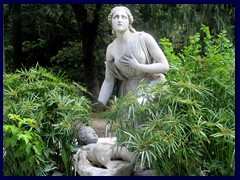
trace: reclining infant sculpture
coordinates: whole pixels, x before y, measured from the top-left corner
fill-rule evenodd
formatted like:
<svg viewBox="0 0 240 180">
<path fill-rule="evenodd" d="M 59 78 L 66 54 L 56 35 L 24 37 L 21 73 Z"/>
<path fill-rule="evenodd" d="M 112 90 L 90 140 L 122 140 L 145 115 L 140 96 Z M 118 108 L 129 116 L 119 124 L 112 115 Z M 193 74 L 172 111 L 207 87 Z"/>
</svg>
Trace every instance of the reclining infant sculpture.
<svg viewBox="0 0 240 180">
<path fill-rule="evenodd" d="M 81 176 L 130 176 L 133 172 L 134 165 L 135 161 L 132 153 L 128 151 L 126 147 L 117 147 L 110 143 L 96 143 L 98 138 L 95 132 L 91 127 L 87 126 L 83 126 L 79 131 L 78 136 L 78 141 L 82 146 L 77 152 L 74 158 L 75 168 L 76 172 Z"/>
</svg>

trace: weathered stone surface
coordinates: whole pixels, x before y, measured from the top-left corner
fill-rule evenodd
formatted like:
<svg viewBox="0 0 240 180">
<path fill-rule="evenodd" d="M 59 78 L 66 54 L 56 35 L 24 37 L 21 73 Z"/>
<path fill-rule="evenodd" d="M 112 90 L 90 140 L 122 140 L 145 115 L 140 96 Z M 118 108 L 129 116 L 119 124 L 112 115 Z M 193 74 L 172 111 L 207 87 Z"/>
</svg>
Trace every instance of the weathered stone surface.
<svg viewBox="0 0 240 180">
<path fill-rule="evenodd" d="M 106 59 L 105 63 L 106 69 L 106 75 L 103 83 L 102 84 L 98 99 L 99 103 L 98 104 L 100 110 L 104 110 L 104 105 L 106 105 L 108 101 L 111 96 L 113 90 L 115 79 L 121 80 L 121 84 L 119 90 L 119 94 L 120 96 L 136 90 L 139 85 L 144 84 L 148 85 L 150 87 L 155 84 L 164 83 L 166 79 L 164 74 L 169 70 L 169 66 L 168 61 L 155 39 L 148 33 L 136 31 L 132 26 L 133 21 L 134 19 L 130 11 L 127 7 L 123 6 L 117 6 L 113 8 L 108 16 L 108 21 L 111 25 L 112 31 L 116 36 L 116 37 L 107 48 L 106 53 Z M 143 103 L 147 100 L 144 97 L 138 100 Z"/>
<path fill-rule="evenodd" d="M 77 138 L 78 144 L 82 145 L 86 145 L 92 143 L 96 143 L 98 140 L 98 136 L 95 131 L 94 129 L 93 129 L 89 126 L 84 126 L 80 128 L 78 133 Z"/>
<path fill-rule="evenodd" d="M 95 167 L 90 164 L 91 163 L 83 164 L 78 164 L 77 169 L 77 173 L 81 176 L 131 176 L 133 173 L 133 164 L 129 162 L 118 160 L 114 160 L 109 163 L 109 167 L 108 169 L 104 168 Z"/>
<path fill-rule="evenodd" d="M 54 176 L 64 176 L 64 174 L 60 172 L 55 172 L 51 175 Z"/>
<path fill-rule="evenodd" d="M 108 138 L 98 138 L 98 142 L 96 143 L 107 143 L 114 144 L 116 141 L 116 137 L 112 137 Z"/>
<path fill-rule="evenodd" d="M 134 164 L 135 162 L 132 153 L 127 150 L 127 148 L 123 147 L 114 147 L 114 143 L 116 140 L 116 138 L 102 138 L 101 137 L 100 142 L 90 144 L 80 147 L 74 157 L 74 166 L 77 173 L 81 176 L 131 176 L 133 173 Z"/>
</svg>

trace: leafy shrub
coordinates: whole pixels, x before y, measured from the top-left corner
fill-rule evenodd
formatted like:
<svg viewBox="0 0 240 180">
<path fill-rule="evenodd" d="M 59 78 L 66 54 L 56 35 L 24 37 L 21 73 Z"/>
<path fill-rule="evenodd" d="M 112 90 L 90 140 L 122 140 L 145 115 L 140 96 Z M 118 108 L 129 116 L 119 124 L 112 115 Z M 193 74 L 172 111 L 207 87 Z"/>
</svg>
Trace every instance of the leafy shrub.
<svg viewBox="0 0 240 180">
<path fill-rule="evenodd" d="M 4 136 L 4 147 L 7 151 L 4 157 L 4 175 L 35 175 L 33 174 L 40 175 L 46 175 L 46 173 L 56 168 L 53 161 L 49 157 L 49 153 L 53 154 L 50 148 L 48 148 L 44 142 L 36 129 L 37 126 L 36 121 L 29 118 L 25 118 L 21 119 L 18 115 L 9 114 L 9 124 L 4 124 L 3 128 Z"/>
<path fill-rule="evenodd" d="M 9 74 L 4 74 L 4 125 L 10 125 L 14 124 L 11 119 L 8 118 L 10 113 L 18 116 L 18 119 L 24 119 L 29 118 L 34 120 L 34 134 L 35 142 L 42 139 L 44 143 L 43 146 L 48 148 L 55 153 L 49 155 L 49 159 L 57 166 L 59 171 L 64 172 L 68 176 L 71 172 L 71 158 L 73 151 L 72 145 L 75 141 L 75 136 L 79 123 L 90 123 L 88 114 L 91 112 L 90 101 L 83 95 L 88 92 L 83 87 L 76 83 L 72 83 L 68 82 L 64 75 L 56 75 L 37 65 L 36 67 L 29 70 L 22 70 Z M 12 154 L 13 157 L 4 157 L 4 164 L 10 158 L 17 156 L 13 153 L 16 151 L 9 146 L 4 146 L 7 154 Z M 8 141 L 13 141 L 14 136 L 10 136 L 7 128 L 4 134 L 4 144 Z M 26 174 L 34 172 L 26 172 L 19 169 L 14 169 L 16 175 L 35 175 L 33 174 Z M 4 173 L 7 174 L 12 167 L 8 165 L 4 166 Z M 21 161 L 16 161 L 14 167 L 19 167 L 18 164 Z M 19 127 L 19 131 L 24 132 L 23 126 Z"/>
<path fill-rule="evenodd" d="M 78 82 L 84 82 L 84 76 L 83 72 L 84 69 L 81 51 L 82 47 L 82 44 L 78 42 L 74 41 L 76 42 L 69 42 L 67 47 L 64 47 L 60 50 L 58 52 L 55 56 L 51 57 L 51 60 L 50 60 L 53 66 L 53 71 L 59 72 L 59 69 L 64 69 L 66 74 L 68 75 L 69 79 L 72 79 Z"/>
<path fill-rule="evenodd" d="M 162 85 L 156 85 L 150 89 L 143 85 L 138 88 L 136 92 L 142 92 L 141 94 L 134 92 L 118 99 L 113 100 L 111 110 L 103 115 L 109 118 L 112 130 L 116 133 L 118 144 L 127 146 L 131 150 L 139 157 L 143 166 L 155 169 L 157 175 L 230 175 L 234 175 L 235 169 L 235 108 L 234 87 L 235 69 L 234 64 L 235 58 L 234 47 L 226 37 L 226 31 L 224 31 L 216 37 L 212 37 L 208 27 L 202 26 L 203 33 L 196 33 L 196 35 L 190 37 L 190 44 L 182 49 L 181 53 L 175 53 L 171 43 L 168 39 L 162 39 L 161 43 L 164 47 L 164 52 L 168 59 L 171 66 L 170 70 L 167 75 L 167 82 Z M 145 98 L 147 103 L 139 103 L 138 98 Z M 136 123 L 141 125 L 136 127 Z"/>
<path fill-rule="evenodd" d="M 13 68 L 12 61 L 13 63 L 13 56 L 12 51 L 13 53 L 13 46 L 11 45 L 7 45 L 9 46 L 5 46 L 4 49 L 4 64 L 3 69 L 4 67 L 4 72 L 10 72 Z"/>
</svg>

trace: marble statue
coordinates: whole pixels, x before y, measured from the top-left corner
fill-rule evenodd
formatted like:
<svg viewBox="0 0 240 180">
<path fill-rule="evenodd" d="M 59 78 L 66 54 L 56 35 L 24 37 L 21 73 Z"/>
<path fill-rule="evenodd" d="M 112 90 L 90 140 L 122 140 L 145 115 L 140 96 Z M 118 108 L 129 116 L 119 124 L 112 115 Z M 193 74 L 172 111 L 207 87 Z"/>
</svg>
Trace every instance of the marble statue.
<svg viewBox="0 0 240 180">
<path fill-rule="evenodd" d="M 133 154 L 125 147 L 117 147 L 110 143 L 96 143 L 98 139 L 95 132 L 92 128 L 88 126 L 84 126 L 84 127 L 80 129 L 79 134 L 78 140 L 83 146 L 79 148 L 77 152 L 74 156 L 74 162 L 75 171 L 81 176 L 130 176 L 133 172 L 135 160 Z"/>
<path fill-rule="evenodd" d="M 76 166 L 75 168 L 77 173 L 81 176 L 129 176 L 133 174 L 134 167 L 135 161 L 132 154 L 125 147 L 121 147 L 117 148 L 113 144 L 107 143 L 93 143 L 84 146 L 79 149 L 76 154 L 74 160 L 76 162 Z"/>
<path fill-rule="evenodd" d="M 98 139 L 98 136 L 94 130 L 89 126 L 83 126 L 78 132 L 77 138 L 78 144 L 82 145 L 86 145 L 92 143 L 97 143 Z"/>
<path fill-rule="evenodd" d="M 120 86 L 119 95 L 123 95 L 130 91 L 135 90 L 141 83 L 154 84 L 164 82 L 166 81 L 164 74 L 169 70 L 169 65 L 167 60 L 164 54 L 155 40 L 151 35 L 145 32 L 139 32 L 135 30 L 132 26 L 133 21 L 133 17 L 130 11 L 127 7 L 122 6 L 118 6 L 113 8 L 108 16 L 108 21 L 112 27 L 112 31 L 116 36 L 115 40 L 108 45 L 106 52 L 106 59 L 105 63 L 106 67 L 105 72 L 105 78 L 101 88 L 98 100 L 101 104 L 106 105 L 112 93 L 114 85 L 115 79 L 118 79 L 122 81 Z"/>
</svg>

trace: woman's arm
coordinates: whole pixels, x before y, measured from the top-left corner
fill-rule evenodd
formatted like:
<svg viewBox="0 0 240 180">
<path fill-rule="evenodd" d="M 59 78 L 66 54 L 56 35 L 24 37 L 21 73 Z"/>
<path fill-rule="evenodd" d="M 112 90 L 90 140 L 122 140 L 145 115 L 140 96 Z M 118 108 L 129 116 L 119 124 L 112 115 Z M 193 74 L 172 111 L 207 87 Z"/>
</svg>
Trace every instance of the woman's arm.
<svg viewBox="0 0 240 180">
<path fill-rule="evenodd" d="M 105 106 L 106 105 L 112 93 L 112 92 L 114 85 L 114 78 L 112 76 L 106 75 L 110 73 L 108 72 L 106 68 L 106 73 L 104 81 L 101 87 L 101 89 L 99 95 L 98 101 L 102 102 Z"/>
<path fill-rule="evenodd" d="M 151 64 L 140 64 L 134 56 L 135 55 L 131 54 L 131 57 L 124 56 L 122 60 L 121 61 L 123 64 L 128 65 L 135 69 L 139 70 L 143 72 L 154 74 L 161 73 L 166 73 L 169 69 L 169 65 L 167 60 L 164 54 L 155 40 L 150 34 L 144 33 L 144 38 L 143 36 L 146 45 L 152 58 L 154 59 L 155 63 Z"/>
<path fill-rule="evenodd" d="M 98 101 L 99 101 L 105 105 L 106 105 L 112 93 L 114 85 L 115 79 L 111 73 L 110 72 L 106 64 L 105 77 L 105 78 L 100 91 Z M 107 61 L 111 61 L 113 58 L 110 52 L 111 52 L 110 47 L 111 46 L 108 46 L 106 56 Z"/>
</svg>

